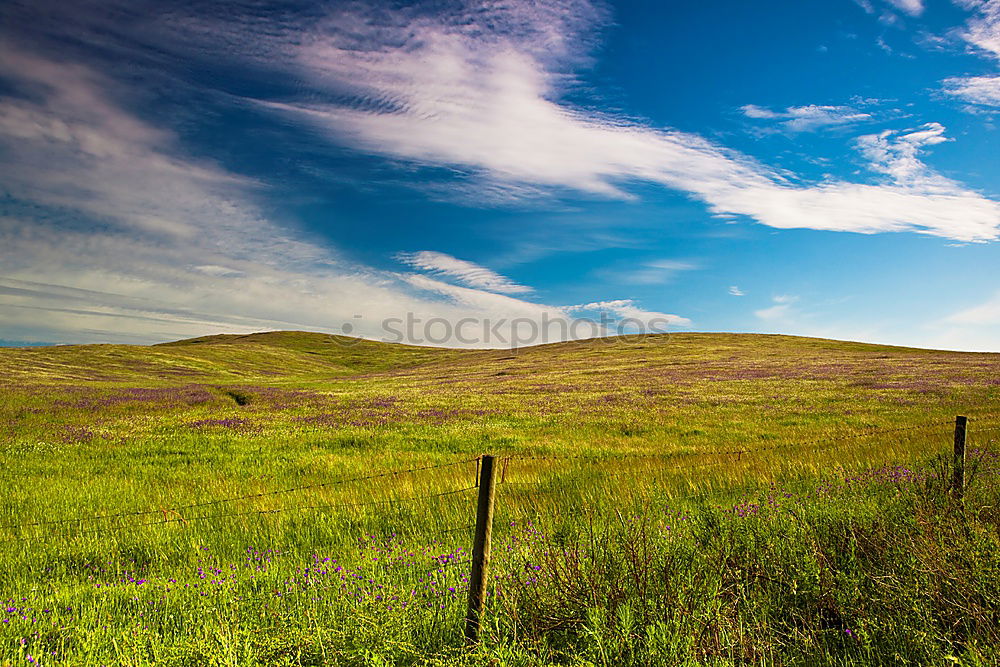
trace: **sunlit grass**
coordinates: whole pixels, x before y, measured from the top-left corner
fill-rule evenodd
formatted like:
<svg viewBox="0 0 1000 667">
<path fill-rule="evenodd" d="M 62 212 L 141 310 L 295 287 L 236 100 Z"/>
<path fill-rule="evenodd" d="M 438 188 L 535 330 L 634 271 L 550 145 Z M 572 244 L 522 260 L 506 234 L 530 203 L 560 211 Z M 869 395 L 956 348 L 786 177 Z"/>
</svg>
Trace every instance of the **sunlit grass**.
<svg viewBox="0 0 1000 667">
<path fill-rule="evenodd" d="M 937 629 L 936 602 L 912 590 L 917 611 L 893 628 L 879 626 L 877 604 L 864 614 L 867 593 L 837 601 L 853 584 L 824 576 L 846 576 L 858 565 L 824 566 L 850 544 L 873 563 L 862 542 L 896 524 L 899 539 L 927 546 L 922 522 L 935 520 L 922 486 L 897 482 L 860 485 L 766 520 L 727 529 L 736 505 L 764 503 L 775 488 L 794 490 L 795 499 L 824 482 L 890 463 L 919 467 L 950 450 L 954 415 L 970 414 L 970 449 L 990 449 L 1000 436 L 1000 359 L 995 355 L 948 353 L 770 336 L 689 335 L 555 345 L 510 352 L 393 348 L 371 343 L 345 347 L 328 337 L 294 333 L 146 348 L 116 346 L 0 351 L 0 478 L 0 586 L 11 610 L 0 630 L 0 657 L 51 664 L 372 664 L 500 660 L 514 664 L 573 663 L 575 652 L 596 664 L 765 659 L 793 662 L 804 656 L 868 658 L 913 628 L 920 614 Z M 484 452 L 502 456 L 497 511 L 496 605 L 488 641 L 472 655 L 461 649 L 462 589 L 474 515 L 476 457 Z M 580 570 L 580 588 L 560 606 L 551 576 L 572 567 L 573 552 L 609 559 L 632 543 L 673 564 L 673 574 L 612 604 L 611 574 Z M 764 567 L 767 549 L 778 550 L 769 578 L 792 583 L 818 575 L 819 596 L 802 602 L 803 625 L 774 629 L 786 592 L 779 584 L 723 599 L 704 586 L 734 586 L 725 570 L 703 580 L 688 566 L 728 553 L 740 568 Z M 956 644 L 941 630 L 907 644 L 911 661 L 938 659 L 950 650 L 986 660 L 979 642 L 996 628 L 983 626 Z M 854 610 L 870 625 L 868 644 L 844 643 L 818 620 L 822 605 Z M 972 517 L 961 550 L 996 545 L 996 516 L 988 513 Z M 642 601 L 653 592 L 684 597 L 692 612 L 675 618 Z M 883 576 L 910 577 L 929 562 L 929 552 Z M 976 569 L 979 587 L 998 571 L 994 550 Z M 972 493 L 987 507 L 994 478 L 982 477 Z M 346 586 L 322 559 L 334 560 L 354 577 Z M 800 523 L 804 514 L 824 536 L 805 539 Z M 536 576 L 530 568 L 545 554 L 562 553 Z M 702 531 L 677 532 L 678 512 Z M 552 642 L 541 631 L 550 616 L 558 623 Z M 654 526 L 639 539 L 627 526 Z M 697 636 L 697 622 L 720 636 Z M 899 545 L 888 538 L 879 543 L 894 554 Z M 207 565 L 226 572 L 201 579 Z M 421 600 L 404 607 L 392 596 Z M 704 540 L 713 525 L 719 541 Z"/>
</svg>

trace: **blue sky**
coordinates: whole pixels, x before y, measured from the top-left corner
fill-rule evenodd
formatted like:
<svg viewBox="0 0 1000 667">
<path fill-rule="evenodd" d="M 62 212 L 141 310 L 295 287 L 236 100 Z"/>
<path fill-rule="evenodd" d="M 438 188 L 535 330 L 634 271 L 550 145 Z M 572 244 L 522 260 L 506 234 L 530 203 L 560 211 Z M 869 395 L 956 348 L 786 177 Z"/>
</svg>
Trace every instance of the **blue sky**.
<svg viewBox="0 0 1000 667">
<path fill-rule="evenodd" d="M 637 330 L 774 332 L 931 347 L 1000 351 L 1000 189 L 1000 0 L 851 0 L 684 3 L 496 0 L 401 3 L 14 1 L 0 7 L 0 336 L 6 342 L 155 342 L 210 333 L 302 328 L 386 339 L 386 320 L 420 319 L 411 342 L 502 346 L 542 322 L 559 327 L 604 313 L 606 330 Z M 503 340 L 485 341 L 480 324 L 502 322 Z"/>
</svg>

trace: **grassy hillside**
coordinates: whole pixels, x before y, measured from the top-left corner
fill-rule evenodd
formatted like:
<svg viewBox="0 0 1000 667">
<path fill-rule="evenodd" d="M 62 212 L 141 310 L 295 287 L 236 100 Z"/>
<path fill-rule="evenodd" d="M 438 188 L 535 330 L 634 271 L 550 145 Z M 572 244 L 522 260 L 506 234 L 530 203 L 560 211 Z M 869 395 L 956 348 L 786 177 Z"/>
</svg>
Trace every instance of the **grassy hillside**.
<svg viewBox="0 0 1000 667">
<path fill-rule="evenodd" d="M 570 342 L 509 351 L 461 351 L 393 345 L 298 332 L 274 332 L 240 336 L 214 336 L 161 345 L 0 349 L 0 588 L 8 605 L 0 620 L 0 661 L 42 657 L 49 664 L 701 664 L 886 664 L 942 662 L 949 654 L 968 664 L 991 664 L 1000 641 L 999 517 L 993 459 L 985 458 L 970 489 L 966 513 L 956 508 L 941 485 L 948 474 L 933 457 L 949 450 L 954 415 L 970 414 L 970 453 L 994 452 L 1000 431 L 1000 355 L 945 352 L 783 336 L 690 334 Z M 487 641 L 472 654 L 461 650 L 461 622 L 478 454 L 502 455 L 503 482 L 498 489 L 494 584 Z"/>
<path fill-rule="evenodd" d="M 916 419 L 949 419 L 958 412 L 995 412 L 1000 398 L 1000 355 L 933 351 L 782 336 L 715 334 L 686 334 L 559 343 L 510 351 L 463 351 L 395 345 L 297 332 L 278 332 L 245 336 L 216 336 L 156 346 L 77 346 L 0 350 L 0 382 L 4 386 L 3 429 L 10 440 L 46 438 L 56 442 L 87 432 L 97 440 L 145 437 L 193 437 L 191 423 L 216 420 L 221 426 L 196 431 L 199 438 L 242 437 L 280 438 L 284 443 L 350 439 L 359 448 L 388 451 L 429 449 L 477 452 L 485 448 L 524 452 L 605 450 L 669 452 L 763 440 L 809 438 L 868 426 L 894 427 Z"/>
<path fill-rule="evenodd" d="M 102 382 L 217 381 L 259 378 L 324 377 L 407 367 L 437 360 L 452 359 L 461 353 L 448 349 L 386 344 L 332 335 L 302 332 L 267 332 L 258 334 L 208 336 L 152 346 L 116 345 L 74 345 L 34 348 L 0 348 L 0 381 L 53 382 L 72 381 Z"/>
</svg>

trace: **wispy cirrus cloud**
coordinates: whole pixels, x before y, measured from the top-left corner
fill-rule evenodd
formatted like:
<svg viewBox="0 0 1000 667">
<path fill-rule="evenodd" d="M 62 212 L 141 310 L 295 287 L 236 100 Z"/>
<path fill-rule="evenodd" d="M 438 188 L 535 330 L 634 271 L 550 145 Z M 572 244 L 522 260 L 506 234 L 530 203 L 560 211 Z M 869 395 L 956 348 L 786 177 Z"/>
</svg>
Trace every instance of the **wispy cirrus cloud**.
<svg viewBox="0 0 1000 667">
<path fill-rule="evenodd" d="M 945 92 L 977 105 L 992 107 L 1000 107 L 1000 75 L 995 76 L 985 76 L 959 77 L 947 79 L 945 83 Z"/>
<path fill-rule="evenodd" d="M 804 228 L 865 233 L 912 231 L 966 241 L 992 240 L 1000 236 L 1000 203 L 955 182 L 878 180 L 885 172 L 876 168 L 868 182 L 836 180 L 810 182 L 773 170 L 751 158 L 696 135 L 578 107 L 559 101 L 572 79 L 572 68 L 584 60 L 591 43 L 582 37 L 591 23 L 544 22 L 525 2 L 467 4 L 467 11 L 445 16 L 415 9 L 391 19 L 357 6 L 332 14 L 319 28 L 302 32 L 282 47 L 292 56 L 297 73 L 314 88 L 309 99 L 262 99 L 261 107 L 320 129 L 330 141 L 396 159 L 457 170 L 488 187 L 492 200 L 574 191 L 600 197 L 634 198 L 627 185 L 633 182 L 656 183 L 704 202 L 713 215 L 744 216 L 778 229 Z M 819 107 L 800 112 L 799 128 L 858 114 Z M 559 6 L 559 17 L 573 9 Z M 581 0 L 572 6 L 591 7 Z"/>
<path fill-rule="evenodd" d="M 425 291 L 438 293 L 466 306 L 497 313 L 504 312 L 513 319 L 529 320 L 545 328 L 545 341 L 559 340 L 558 330 L 566 330 L 564 338 L 607 334 L 613 330 L 612 324 L 624 322 L 625 326 L 617 332 L 658 332 L 669 326 L 691 326 L 691 319 L 682 316 L 643 309 L 632 299 L 609 300 L 569 306 L 553 306 L 529 303 L 512 297 L 507 294 L 532 290 L 481 266 L 436 251 L 423 251 L 416 253 L 400 253 L 396 258 L 417 269 L 457 280 L 464 285 L 457 285 L 420 274 L 403 275 L 402 279 L 411 285 Z M 693 264 L 669 260 L 660 260 L 647 263 L 664 271 L 676 271 L 694 268 Z M 589 316 L 595 313 L 612 316 L 599 322 L 593 319 L 594 324 L 603 324 L 604 329 L 569 326 L 575 318 L 583 318 L 580 323 L 591 323 Z M 536 326 L 522 321 L 514 326 L 524 329 Z"/>
<path fill-rule="evenodd" d="M 819 130 L 824 128 L 848 125 L 862 121 L 871 120 L 871 114 L 862 112 L 847 106 L 812 105 L 789 107 L 782 111 L 776 111 L 756 105 L 744 105 L 741 110 L 746 117 L 753 119 L 775 121 L 784 130 L 790 132 L 807 132 Z"/>
<path fill-rule="evenodd" d="M 1000 326 L 1000 292 L 997 292 L 990 298 L 982 303 L 956 312 L 950 315 L 946 318 L 945 322 L 953 324 L 988 325 Z"/>
<path fill-rule="evenodd" d="M 418 269 L 454 278 L 468 286 L 488 291 L 509 294 L 521 294 L 533 292 L 532 288 L 515 283 L 508 278 L 480 265 L 440 252 L 426 251 L 398 253 L 397 260 Z"/>
<path fill-rule="evenodd" d="M 981 50 L 986 54 L 995 58 L 1000 57 L 1000 3 L 996 0 L 957 0 L 957 4 L 975 13 L 968 23 L 963 36 L 967 42 Z"/>
<path fill-rule="evenodd" d="M 698 263 L 686 260 L 668 259 L 652 259 L 648 260 L 619 262 L 607 267 L 594 271 L 594 275 L 609 282 L 633 285 L 654 285 L 667 283 L 673 280 L 682 272 L 696 270 L 700 268 Z"/>
<path fill-rule="evenodd" d="M 920 159 L 919 154 L 924 148 L 949 141 L 945 134 L 946 129 L 939 123 L 928 123 L 918 128 L 902 132 L 887 130 L 877 134 L 858 137 L 857 144 L 862 154 L 870 160 L 871 168 L 887 175 L 897 184 L 924 189 L 931 191 L 937 188 L 948 191 L 958 188 L 958 184 L 934 172 Z"/>
<path fill-rule="evenodd" d="M 18 94 L 0 97 L 0 165 L 7 199 L 0 223 L 0 319 L 5 339 L 63 342 L 156 342 L 188 336 L 269 329 L 308 329 L 340 333 L 342 323 L 351 323 L 351 333 L 376 338 L 384 336 L 383 321 L 408 315 L 418 319 L 537 322 L 542 318 L 565 325 L 573 319 L 565 307 L 533 303 L 507 295 L 532 291 L 485 268 L 430 250 L 404 256 L 410 265 L 464 282 L 465 288 L 429 278 L 376 270 L 344 259 L 336 250 L 266 216 L 256 200 L 259 183 L 187 154 L 175 135 L 137 117 L 122 100 L 129 96 L 120 84 L 84 65 L 68 63 L 5 46 L 0 59 L 0 79 Z M 455 345 L 503 345 L 503 340 L 449 338 L 436 342 Z"/>
<path fill-rule="evenodd" d="M 891 4 L 898 9 L 911 16 L 919 16 L 923 13 L 925 8 L 923 0 L 889 0 L 890 4 Z"/>
<path fill-rule="evenodd" d="M 979 350 L 993 352 L 1000 352 L 1000 291 L 996 291 L 977 303 L 962 308 L 936 321 L 930 322 L 928 328 L 934 333 L 925 344 L 939 348 L 948 349 Z"/>
<path fill-rule="evenodd" d="M 691 326 L 691 319 L 674 314 L 645 310 L 641 308 L 631 299 L 596 302 L 568 307 L 567 312 L 575 313 L 598 312 L 611 313 L 624 320 L 630 320 L 635 324 L 646 327 L 646 331 L 653 330 L 652 327 L 662 327 L 670 325 L 677 326 Z"/>
<path fill-rule="evenodd" d="M 885 3 L 911 16 L 918 16 L 922 14 L 925 8 L 923 0 L 884 0 Z M 867 14 L 873 14 L 877 11 L 871 0 L 854 0 L 854 2 L 862 8 Z"/>
<path fill-rule="evenodd" d="M 956 0 L 957 4 L 973 12 L 961 36 L 976 52 L 1000 65 L 1000 0 Z M 1000 107 L 1000 74 L 992 75 L 961 76 L 946 79 L 944 83 L 946 92 L 973 104 L 991 107 Z"/>
<path fill-rule="evenodd" d="M 253 2 L 198 14 L 174 7 L 167 20 L 144 19 L 145 36 L 161 49 L 250 67 L 294 81 L 302 95 L 273 93 L 256 100 L 257 107 L 320 131 L 331 143 L 413 164 L 447 169 L 443 180 L 423 179 L 436 197 L 446 191 L 463 200 L 476 197 L 489 205 L 569 193 L 624 199 L 637 199 L 629 185 L 648 182 L 689 195 L 719 217 L 743 217 L 780 229 L 800 228 L 865 233 L 911 231 L 963 241 L 989 241 L 1000 236 L 1000 203 L 955 181 L 947 188 L 893 182 L 877 169 L 859 181 L 831 178 L 815 181 L 780 171 L 704 137 L 565 102 L 579 68 L 586 65 L 608 15 L 601 5 L 584 0 L 550 2 L 461 0 L 444 12 L 439 5 L 425 1 L 390 10 L 370 3 L 349 3 L 317 13 L 288 7 L 271 11 Z M 798 128 L 853 115 L 844 108 L 798 107 Z M 989 29 L 975 26 L 969 32 L 984 45 L 992 44 Z M 995 8 L 996 0 L 963 0 L 972 7 Z M 921 3 L 902 1 L 903 8 L 916 13 Z M 95 12 L 79 12 L 85 22 Z"/>
<path fill-rule="evenodd" d="M 572 310 L 513 297 L 533 290 L 486 268 L 434 250 L 403 254 L 398 258 L 415 268 L 462 283 L 457 286 L 432 277 L 377 270 L 343 258 L 336 250 L 266 216 L 257 200 L 262 184 L 187 153 L 175 135 L 142 119 L 127 107 L 128 89 L 92 68 L 6 47 L 0 53 L 0 79 L 17 94 L 0 97 L 0 166 L 7 200 L 0 218 L 0 316 L 4 339 L 61 342 L 154 342 L 212 333 L 257 331 L 264 329 L 307 329 L 382 338 L 386 320 L 406 319 L 453 323 L 468 321 L 501 323 L 495 338 L 457 336 L 454 327 L 445 339 L 404 341 L 467 346 L 504 346 L 517 331 L 538 331 L 539 323 L 550 322 L 546 340 L 602 334 L 591 327 L 571 328 Z M 520 342 L 541 342 L 521 336 Z"/>
<path fill-rule="evenodd" d="M 773 305 L 765 308 L 754 311 L 754 315 L 759 319 L 770 322 L 782 320 L 788 317 L 791 313 L 792 308 L 798 297 L 787 295 L 779 295 L 772 298 Z"/>
</svg>

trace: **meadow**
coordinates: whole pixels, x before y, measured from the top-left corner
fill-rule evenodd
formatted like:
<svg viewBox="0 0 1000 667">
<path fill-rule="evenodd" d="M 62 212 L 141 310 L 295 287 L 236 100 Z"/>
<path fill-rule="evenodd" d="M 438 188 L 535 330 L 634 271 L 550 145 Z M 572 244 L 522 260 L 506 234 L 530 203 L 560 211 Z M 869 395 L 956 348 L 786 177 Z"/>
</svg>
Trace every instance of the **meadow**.
<svg viewBox="0 0 1000 667">
<path fill-rule="evenodd" d="M 561 343 L 511 351 L 419 348 L 297 332 L 207 337 L 152 347 L 103 345 L 0 350 L 0 615 L 0 664 L 133 665 L 629 665 L 1000 664 L 1000 459 L 1000 355 L 934 351 L 782 336 L 680 334 Z M 462 639 L 476 494 L 477 456 L 501 456 L 489 595 L 481 643 L 468 647 Z M 948 494 L 953 417 L 969 415 L 969 486 L 963 503 Z"/>
</svg>

